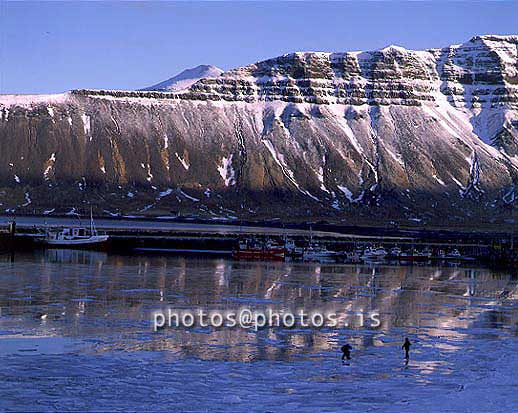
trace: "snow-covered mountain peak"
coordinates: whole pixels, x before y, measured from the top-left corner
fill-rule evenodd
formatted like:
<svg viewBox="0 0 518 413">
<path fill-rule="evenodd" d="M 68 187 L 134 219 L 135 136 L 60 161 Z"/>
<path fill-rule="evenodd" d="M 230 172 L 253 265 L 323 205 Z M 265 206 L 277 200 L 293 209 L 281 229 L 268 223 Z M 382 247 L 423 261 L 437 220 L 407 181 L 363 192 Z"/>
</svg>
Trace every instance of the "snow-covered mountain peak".
<svg viewBox="0 0 518 413">
<path fill-rule="evenodd" d="M 410 51 L 405 48 L 397 45 L 389 45 L 379 50 L 382 52 L 389 53 L 398 53 L 402 54 L 407 53 Z"/>
<path fill-rule="evenodd" d="M 199 66 L 189 69 L 183 71 L 177 75 L 169 79 L 144 89 L 142 90 L 151 91 L 164 91 L 168 92 L 185 90 L 186 89 L 199 80 L 205 78 L 214 78 L 220 76 L 224 71 L 212 65 L 199 65 Z"/>
</svg>

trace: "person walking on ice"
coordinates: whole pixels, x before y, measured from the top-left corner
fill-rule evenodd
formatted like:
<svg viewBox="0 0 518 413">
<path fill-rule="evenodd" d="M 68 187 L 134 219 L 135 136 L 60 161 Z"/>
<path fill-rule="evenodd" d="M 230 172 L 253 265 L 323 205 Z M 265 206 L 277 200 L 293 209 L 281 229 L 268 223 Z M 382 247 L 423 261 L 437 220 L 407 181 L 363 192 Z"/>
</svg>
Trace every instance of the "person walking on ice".
<svg viewBox="0 0 518 413">
<path fill-rule="evenodd" d="M 405 350 L 405 364 L 408 364 L 409 360 L 409 352 L 411 344 L 411 343 L 407 337 L 404 342 L 401 348 Z"/>
<path fill-rule="evenodd" d="M 350 344 L 346 344 L 341 347 L 342 354 L 343 352 L 341 359 L 343 364 L 349 365 L 351 359 L 351 355 L 350 351 L 352 350 L 352 346 Z"/>
</svg>

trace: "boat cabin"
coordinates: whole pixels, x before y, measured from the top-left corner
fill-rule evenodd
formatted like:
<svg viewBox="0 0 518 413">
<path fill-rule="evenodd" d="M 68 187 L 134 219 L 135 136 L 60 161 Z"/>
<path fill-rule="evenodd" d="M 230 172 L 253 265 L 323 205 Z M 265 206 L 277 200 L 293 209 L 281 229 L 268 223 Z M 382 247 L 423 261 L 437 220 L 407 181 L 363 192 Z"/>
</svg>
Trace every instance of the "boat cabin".
<svg viewBox="0 0 518 413">
<path fill-rule="evenodd" d="M 90 229 L 82 227 L 74 227 L 72 228 L 64 228 L 59 231 L 49 231 L 48 238 L 53 239 L 72 239 L 89 238 L 93 235 Z"/>
</svg>

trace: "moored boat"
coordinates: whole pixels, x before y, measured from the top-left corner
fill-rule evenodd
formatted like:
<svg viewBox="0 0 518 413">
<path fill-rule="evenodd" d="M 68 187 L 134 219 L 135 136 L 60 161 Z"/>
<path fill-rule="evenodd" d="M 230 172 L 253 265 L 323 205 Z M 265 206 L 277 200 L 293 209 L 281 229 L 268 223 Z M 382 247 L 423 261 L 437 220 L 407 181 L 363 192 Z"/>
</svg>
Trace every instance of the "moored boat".
<svg viewBox="0 0 518 413">
<path fill-rule="evenodd" d="M 380 247 L 376 248 L 372 247 L 367 247 L 369 248 L 366 248 L 361 258 L 364 260 L 382 260 L 386 257 L 388 253 L 387 252 L 384 248 Z"/>
<path fill-rule="evenodd" d="M 428 249 L 426 248 L 421 251 L 414 249 L 409 250 L 411 251 L 404 251 L 399 255 L 399 259 L 403 261 L 427 261 L 431 259 L 432 257 L 432 252 Z"/>
<path fill-rule="evenodd" d="M 286 238 L 284 248 L 285 246 L 285 252 L 286 256 L 297 259 L 298 258 L 303 258 L 304 248 L 296 246 L 295 242 L 291 239 L 287 239 Z"/>
<path fill-rule="evenodd" d="M 44 236 L 39 240 L 44 244 L 51 247 L 70 248 L 75 248 L 98 247 L 108 242 L 110 236 L 106 235 L 101 235 L 87 228 L 81 227 L 71 227 L 58 230 L 50 230 L 46 231 Z"/>
<path fill-rule="evenodd" d="M 317 243 L 312 243 L 304 250 L 303 255 L 304 260 L 312 260 L 329 259 L 334 258 L 339 255 L 337 252 L 329 250 L 324 246 Z"/>
<path fill-rule="evenodd" d="M 75 227 L 74 226 L 57 229 L 45 229 L 42 236 L 36 238 L 36 241 L 42 243 L 46 246 L 56 248 L 78 248 L 82 249 L 97 248 L 101 248 L 110 240 L 108 235 L 99 233 L 96 228 L 92 216 L 90 218 L 90 228 L 81 226 Z"/>
<path fill-rule="evenodd" d="M 474 258 L 467 256 L 461 254 L 458 249 L 454 249 L 449 252 L 444 252 L 446 251 L 442 250 L 439 252 L 438 259 L 444 260 L 455 261 L 470 261 L 474 260 Z"/>
<path fill-rule="evenodd" d="M 400 248 L 396 246 L 396 247 L 391 248 L 388 253 L 388 258 L 395 259 L 399 258 L 402 252 L 401 248 Z"/>
<path fill-rule="evenodd" d="M 459 251 L 458 249 L 454 249 L 454 250 L 447 254 L 446 253 L 445 259 L 457 260 L 462 259 L 463 259 L 463 257 Z"/>
<path fill-rule="evenodd" d="M 269 240 L 265 242 L 260 242 L 253 239 L 240 240 L 237 247 L 233 250 L 232 257 L 238 260 L 255 260 L 278 261 L 284 260 L 286 254 L 286 250 L 283 246 L 275 244 Z"/>
</svg>

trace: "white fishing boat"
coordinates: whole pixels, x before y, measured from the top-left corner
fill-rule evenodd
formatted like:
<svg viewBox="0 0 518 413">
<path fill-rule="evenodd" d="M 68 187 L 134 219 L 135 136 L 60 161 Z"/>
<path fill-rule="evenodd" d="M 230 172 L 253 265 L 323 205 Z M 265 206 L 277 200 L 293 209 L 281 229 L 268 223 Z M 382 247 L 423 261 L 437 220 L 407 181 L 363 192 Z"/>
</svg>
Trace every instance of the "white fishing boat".
<svg viewBox="0 0 518 413">
<path fill-rule="evenodd" d="M 311 243 L 310 246 L 305 249 L 304 248 L 303 257 L 304 260 L 313 260 L 326 259 L 335 258 L 338 254 L 337 252 L 328 250 L 326 247 L 315 243 Z"/>
<path fill-rule="evenodd" d="M 461 254 L 458 249 L 454 249 L 449 252 L 447 252 L 444 250 L 440 250 L 438 255 L 437 258 L 443 260 L 447 260 L 455 262 L 460 261 L 473 261 L 476 259 L 475 258 L 464 255 Z"/>
<path fill-rule="evenodd" d="M 337 252 L 328 250 L 325 245 L 322 245 L 317 242 L 313 241 L 312 229 L 310 226 L 310 238 L 309 245 L 304 249 L 302 254 L 303 260 L 312 261 L 320 261 L 331 260 L 337 257 L 340 254 Z"/>
<path fill-rule="evenodd" d="M 38 240 L 48 246 L 66 248 L 95 248 L 100 247 L 108 242 L 109 236 L 104 234 L 99 234 L 95 226 L 92 215 L 90 216 L 90 228 L 81 226 L 77 227 L 72 226 L 58 229 L 46 229 L 43 236 Z"/>
<path fill-rule="evenodd" d="M 384 248 L 380 247 L 377 248 L 371 247 L 367 248 L 366 248 L 361 258 L 364 260 L 382 260 L 386 257 L 388 253 L 387 252 Z"/>
<path fill-rule="evenodd" d="M 455 260 L 462 259 L 463 257 L 459 251 L 458 249 L 454 249 L 454 250 L 447 254 L 446 255 L 444 258 L 447 259 Z"/>
<path fill-rule="evenodd" d="M 395 259 L 395 258 L 399 258 L 402 253 L 402 249 L 396 246 L 390 249 L 388 255 L 389 257 Z"/>
<path fill-rule="evenodd" d="M 304 252 L 304 248 L 296 246 L 294 240 L 290 239 L 285 239 L 285 243 L 284 247 L 286 252 L 286 255 L 293 258 L 299 258 L 303 257 Z"/>
</svg>

